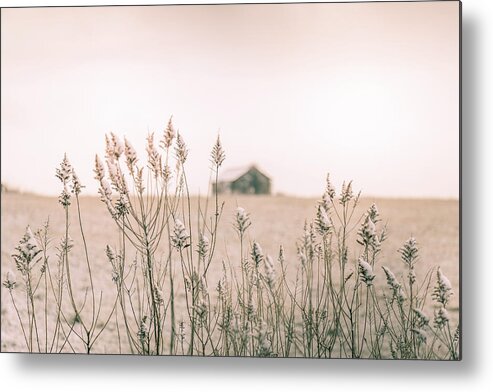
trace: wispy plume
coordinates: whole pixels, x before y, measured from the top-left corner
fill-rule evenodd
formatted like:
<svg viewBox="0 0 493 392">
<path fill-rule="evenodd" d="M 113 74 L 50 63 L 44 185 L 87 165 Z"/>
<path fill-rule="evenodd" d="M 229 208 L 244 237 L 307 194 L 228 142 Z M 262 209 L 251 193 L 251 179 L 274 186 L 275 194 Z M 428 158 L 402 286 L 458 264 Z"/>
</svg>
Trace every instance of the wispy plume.
<svg viewBox="0 0 493 392">
<path fill-rule="evenodd" d="M 220 140 L 220 136 L 218 135 L 216 142 L 213 147 L 211 154 L 211 160 L 215 169 L 219 168 L 222 164 L 224 161 L 226 156 Z"/>
<path fill-rule="evenodd" d="M 164 131 L 163 138 L 160 144 L 162 148 L 167 149 L 169 149 L 172 144 L 176 134 L 172 121 L 172 116 L 171 116 Z"/>
<path fill-rule="evenodd" d="M 401 258 L 404 263 L 410 267 L 410 268 L 414 266 L 414 265 L 418 259 L 418 250 L 416 241 L 414 237 L 410 237 L 399 250 L 400 255 L 401 253 Z"/>
<path fill-rule="evenodd" d="M 175 151 L 177 159 L 177 163 L 181 166 L 183 166 L 188 156 L 188 150 L 184 141 L 183 138 L 180 133 L 177 133 L 176 144 Z"/>
<path fill-rule="evenodd" d="M 175 218 L 175 222 L 172 237 L 171 237 L 174 248 L 175 247 L 178 249 L 182 249 L 187 245 L 187 241 L 189 237 L 186 230 L 185 226 L 181 220 Z"/>
<path fill-rule="evenodd" d="M 452 294 L 453 294 L 452 290 L 452 286 L 448 278 L 444 275 L 438 266 L 437 273 L 437 281 L 432 296 L 436 301 L 444 306 L 446 306 Z"/>
<path fill-rule="evenodd" d="M 265 272 L 266 280 L 268 285 L 271 286 L 274 284 L 275 278 L 276 277 L 274 263 L 272 257 L 266 255 L 264 264 L 265 268 Z"/>
<path fill-rule="evenodd" d="M 371 286 L 375 277 L 375 275 L 372 268 L 370 264 L 361 257 L 360 257 L 358 261 L 358 264 L 359 274 L 362 280 L 367 286 Z"/>
<path fill-rule="evenodd" d="M 240 236 L 242 236 L 250 226 L 251 222 L 248 214 L 245 210 L 245 209 L 241 207 L 237 207 L 235 215 L 235 221 L 234 226 L 235 228 L 238 232 Z"/>
<path fill-rule="evenodd" d="M 328 212 L 324 206 L 325 205 L 319 204 L 317 210 L 317 212 L 315 222 L 316 227 L 318 232 L 321 236 L 325 236 L 329 234 L 333 225 L 329 216 Z"/>
<path fill-rule="evenodd" d="M 155 178 L 159 178 L 162 174 L 162 163 L 161 156 L 157 150 L 154 143 L 154 133 L 150 133 L 147 138 L 147 143 L 146 150 L 148 157 L 148 166 L 153 173 Z"/>
<path fill-rule="evenodd" d="M 94 170 L 95 178 L 96 180 L 100 181 L 104 178 L 105 174 L 105 170 L 103 162 L 97 154 L 96 153 L 95 160 L 95 166 Z"/>
<path fill-rule="evenodd" d="M 127 167 L 129 171 L 133 176 L 135 172 L 135 165 L 138 161 L 137 154 L 134 148 L 128 139 L 125 136 L 124 140 L 125 146 L 125 154 Z"/>
<path fill-rule="evenodd" d="M 68 186 L 72 175 L 73 169 L 68 159 L 66 154 L 64 154 L 64 157 L 61 163 L 59 168 L 56 169 L 56 177 L 62 182 L 63 186 L 63 190 L 58 199 L 60 204 L 66 208 L 71 204 L 71 198 L 70 194 L 68 190 Z"/>
<path fill-rule="evenodd" d="M 263 251 L 258 242 L 254 241 L 251 252 L 251 255 L 252 259 L 257 267 L 260 265 L 260 264 L 264 259 Z"/>
</svg>

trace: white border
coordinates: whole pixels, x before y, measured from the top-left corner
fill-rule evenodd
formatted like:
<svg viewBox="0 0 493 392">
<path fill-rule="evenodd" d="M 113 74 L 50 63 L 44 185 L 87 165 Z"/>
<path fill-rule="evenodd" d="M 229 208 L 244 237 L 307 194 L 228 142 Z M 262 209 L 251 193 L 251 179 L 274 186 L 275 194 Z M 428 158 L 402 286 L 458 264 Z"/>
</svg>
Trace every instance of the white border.
<svg viewBox="0 0 493 392">
<path fill-rule="evenodd" d="M 141 358 L 110 356 L 33 356 L 14 354 L 0 354 L 0 383 L 3 391 L 63 390 L 68 391 L 117 390 L 208 391 L 240 391 L 251 389 L 278 391 L 409 391 L 488 391 L 493 383 L 492 363 L 493 359 L 493 308 L 491 291 L 493 275 L 491 244 L 493 233 L 492 151 L 493 143 L 492 103 L 493 35 L 493 8 L 491 0 L 463 0 L 463 273 L 463 313 L 464 345 L 462 362 L 421 362 L 326 360 L 272 360 L 227 358 Z M 0 6 L 64 5 L 161 4 L 173 2 L 128 0 L 110 1 L 0 0 Z M 181 3 L 207 3 L 207 1 L 182 1 Z"/>
</svg>

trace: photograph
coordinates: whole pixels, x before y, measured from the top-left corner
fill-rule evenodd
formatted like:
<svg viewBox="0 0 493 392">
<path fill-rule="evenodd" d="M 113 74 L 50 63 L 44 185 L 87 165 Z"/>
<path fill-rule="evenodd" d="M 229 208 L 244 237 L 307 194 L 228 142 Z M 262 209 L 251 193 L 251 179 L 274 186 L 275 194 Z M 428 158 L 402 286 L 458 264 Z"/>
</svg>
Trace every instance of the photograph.
<svg viewBox="0 0 493 392">
<path fill-rule="evenodd" d="M 461 241 L 461 5 L 460 1 L 385 2 L 9 7 L 1 8 L 1 353 L 60 354 L 458 361 L 462 360 Z"/>
</svg>

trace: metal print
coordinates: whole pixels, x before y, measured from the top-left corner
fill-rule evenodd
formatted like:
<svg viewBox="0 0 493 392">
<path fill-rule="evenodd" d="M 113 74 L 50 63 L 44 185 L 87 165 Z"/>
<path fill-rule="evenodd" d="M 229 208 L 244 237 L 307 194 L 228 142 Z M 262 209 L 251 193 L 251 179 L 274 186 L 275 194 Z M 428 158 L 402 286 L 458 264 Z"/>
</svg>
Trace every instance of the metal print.
<svg viewBox="0 0 493 392">
<path fill-rule="evenodd" d="M 457 360 L 461 358 L 460 305 L 460 3 L 456 1 L 225 5 L 2 8 L 1 13 L 1 181 L 1 352 L 217 356 Z"/>
</svg>

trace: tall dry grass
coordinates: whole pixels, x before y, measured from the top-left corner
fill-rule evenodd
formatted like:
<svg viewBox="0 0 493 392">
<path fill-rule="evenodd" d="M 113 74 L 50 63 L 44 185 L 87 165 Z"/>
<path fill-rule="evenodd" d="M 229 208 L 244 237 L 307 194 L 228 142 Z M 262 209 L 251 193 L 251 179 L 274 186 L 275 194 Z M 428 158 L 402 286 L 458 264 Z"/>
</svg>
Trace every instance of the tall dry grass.
<svg viewBox="0 0 493 392">
<path fill-rule="evenodd" d="M 370 205 L 363 215 L 354 214 L 361 200 L 348 181 L 337 194 L 328 176 L 324 193 L 316 206 L 313 218 L 306 221 L 296 246 L 297 266 L 287 265 L 283 246 L 274 254 L 266 254 L 262 248 L 262 237 L 252 241 L 248 235 L 252 222 L 249 213 L 241 207 L 236 208 L 234 226 L 237 236 L 236 252 L 223 259 L 216 256 L 218 232 L 225 207 L 216 193 L 203 198 L 190 198 L 186 172 L 188 149 L 181 134 L 175 132 L 171 119 L 158 142 L 152 133 L 147 138 L 147 157 L 142 164 L 128 139 L 121 140 L 114 134 L 107 135 L 105 159 L 96 156 L 94 172 L 101 199 L 113 221 L 119 246 L 106 245 L 105 254 L 112 271 L 113 288 L 98 292 L 95 286 L 93 265 L 85 236 L 84 221 L 79 198 L 83 187 L 66 156 L 55 173 L 62 186 L 59 202 L 65 216 L 64 237 L 55 245 L 48 222 L 34 234 L 29 227 L 12 255 L 18 277 L 6 276 L 3 284 L 8 291 L 27 352 L 90 352 L 109 325 L 116 334 L 120 352 L 148 355 L 176 355 L 347 358 L 459 359 L 459 325 L 452 325 L 447 308 L 452 292 L 451 284 L 440 268 L 427 271 L 424 275 L 415 273 L 421 266 L 416 239 L 410 238 L 399 250 L 405 273 L 395 275 L 380 257 L 388 235 L 376 205 Z M 219 170 L 225 159 L 225 152 L 218 137 L 211 151 L 211 183 L 217 183 Z M 83 260 L 72 258 L 74 230 L 82 241 Z M 374 282 L 378 273 L 387 280 L 385 290 L 376 289 Z M 211 265 L 223 271 L 219 280 L 210 276 Z M 76 289 L 82 277 L 89 282 L 87 290 Z M 429 301 L 435 302 L 435 314 L 427 314 Z M 74 263 L 78 267 L 76 276 L 72 274 Z"/>
</svg>

